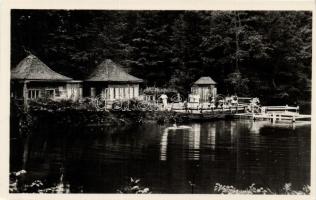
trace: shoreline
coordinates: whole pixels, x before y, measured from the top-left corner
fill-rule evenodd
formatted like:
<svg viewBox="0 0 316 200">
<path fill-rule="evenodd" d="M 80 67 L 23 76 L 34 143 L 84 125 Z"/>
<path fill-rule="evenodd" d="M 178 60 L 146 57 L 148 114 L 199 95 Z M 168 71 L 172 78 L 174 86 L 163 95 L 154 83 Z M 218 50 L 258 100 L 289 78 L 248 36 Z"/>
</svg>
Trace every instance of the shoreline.
<svg viewBox="0 0 316 200">
<path fill-rule="evenodd" d="M 172 124 L 176 123 L 213 121 L 222 120 L 248 119 L 257 120 L 272 120 L 270 115 L 263 115 L 259 113 L 255 114 L 247 113 L 245 109 L 239 107 L 224 109 L 225 108 L 209 110 L 204 109 L 198 110 L 146 110 L 142 110 L 137 107 L 133 106 L 116 110 L 104 110 L 98 109 L 92 104 L 88 102 L 81 103 L 77 102 L 58 102 L 54 101 L 44 102 L 31 102 L 27 109 L 16 101 L 11 101 L 11 113 L 10 117 L 11 137 L 15 137 L 19 135 L 27 135 L 32 132 L 32 129 L 45 124 L 50 124 L 53 122 L 56 126 L 66 124 L 79 127 L 83 125 L 93 127 L 97 126 L 110 127 L 117 127 L 131 125 L 140 125 L 144 123 L 154 123 L 163 124 L 168 123 Z M 273 120 L 281 120 L 281 116 L 274 116 Z M 298 119 L 297 115 L 291 123 Z"/>
</svg>

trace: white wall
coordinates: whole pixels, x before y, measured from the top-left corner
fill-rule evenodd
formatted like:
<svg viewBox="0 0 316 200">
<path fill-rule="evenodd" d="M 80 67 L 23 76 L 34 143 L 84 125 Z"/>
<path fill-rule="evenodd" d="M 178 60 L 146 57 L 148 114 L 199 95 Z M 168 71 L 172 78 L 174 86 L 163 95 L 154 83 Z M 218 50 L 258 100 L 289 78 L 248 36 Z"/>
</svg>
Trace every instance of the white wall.
<svg viewBox="0 0 316 200">
<path fill-rule="evenodd" d="M 139 97 L 139 85 L 137 84 L 110 84 L 106 90 L 107 96 L 106 94 L 107 99 L 111 100 L 120 99 L 130 99 Z"/>
</svg>

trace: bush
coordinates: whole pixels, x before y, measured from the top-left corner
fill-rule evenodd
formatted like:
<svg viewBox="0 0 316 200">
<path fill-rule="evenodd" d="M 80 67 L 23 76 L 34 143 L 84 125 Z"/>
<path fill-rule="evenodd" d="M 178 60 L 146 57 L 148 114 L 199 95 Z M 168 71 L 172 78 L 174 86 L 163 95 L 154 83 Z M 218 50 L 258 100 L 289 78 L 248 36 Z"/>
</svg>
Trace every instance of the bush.
<svg viewBox="0 0 316 200">
<path fill-rule="evenodd" d="M 65 100 L 56 101 L 49 99 L 39 99 L 33 100 L 29 102 L 29 106 L 31 110 L 37 110 L 56 111 L 75 110 L 97 110 L 96 102 L 95 99 L 89 98 L 84 98 L 79 101 Z"/>
<path fill-rule="evenodd" d="M 150 188 L 140 186 L 139 183 L 140 183 L 140 179 L 138 179 L 130 178 L 128 184 L 126 186 L 122 187 L 122 189 L 117 190 L 118 193 L 122 193 L 135 194 L 149 194 L 152 192 L 148 189 Z"/>
<path fill-rule="evenodd" d="M 71 185 L 67 184 L 60 183 L 51 187 L 45 187 L 44 183 L 42 181 L 38 180 L 33 181 L 31 184 L 25 184 L 21 183 L 21 178 L 27 173 L 24 169 L 19 171 L 10 173 L 10 177 L 9 190 L 10 193 L 70 193 L 70 186 Z"/>
<path fill-rule="evenodd" d="M 146 101 L 136 99 L 132 99 L 130 100 L 121 100 L 123 101 L 118 100 L 112 103 L 112 109 L 117 111 L 121 110 L 126 111 L 126 110 L 137 111 L 155 111 L 159 110 L 158 104 L 150 103 Z"/>
<path fill-rule="evenodd" d="M 238 189 L 233 186 L 225 185 L 219 184 L 221 183 L 216 183 L 214 187 L 214 192 L 218 194 L 278 194 L 297 195 L 303 195 L 310 194 L 310 186 L 307 185 L 303 186 L 302 190 L 298 191 L 292 190 L 292 184 L 290 183 L 286 183 L 283 187 L 279 193 L 272 192 L 269 188 L 257 187 L 256 187 L 254 183 L 250 186 L 247 188 L 242 190 Z"/>
</svg>

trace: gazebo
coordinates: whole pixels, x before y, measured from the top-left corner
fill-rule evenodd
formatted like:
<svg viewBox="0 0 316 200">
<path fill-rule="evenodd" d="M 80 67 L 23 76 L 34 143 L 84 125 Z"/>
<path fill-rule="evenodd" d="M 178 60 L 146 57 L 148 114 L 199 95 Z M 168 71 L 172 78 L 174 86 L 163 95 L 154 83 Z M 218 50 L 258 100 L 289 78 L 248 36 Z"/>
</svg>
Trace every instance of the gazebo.
<svg viewBox="0 0 316 200">
<path fill-rule="evenodd" d="M 32 100 L 40 98 L 49 98 L 55 100 L 68 99 L 77 100 L 81 97 L 82 93 L 82 89 L 81 85 L 82 81 L 76 81 L 66 76 L 60 74 L 56 72 L 51 69 L 38 58 L 31 54 L 19 62 L 17 66 L 11 70 L 11 97 L 17 98 L 30 99 Z"/>
<path fill-rule="evenodd" d="M 139 83 L 143 83 L 143 80 L 131 75 L 124 71 L 123 67 L 109 59 L 105 59 L 101 64 L 99 64 L 96 68 L 85 81 L 85 86 L 86 96 L 94 97 L 99 96 L 107 100 L 127 99 L 138 98 L 139 96 Z"/>
<path fill-rule="evenodd" d="M 207 76 L 208 77 L 203 77 L 199 78 L 196 82 L 195 81 L 191 88 L 191 95 L 194 96 L 198 96 L 199 102 L 208 102 L 210 97 L 215 97 L 217 93 L 216 83 L 212 78 Z"/>
</svg>

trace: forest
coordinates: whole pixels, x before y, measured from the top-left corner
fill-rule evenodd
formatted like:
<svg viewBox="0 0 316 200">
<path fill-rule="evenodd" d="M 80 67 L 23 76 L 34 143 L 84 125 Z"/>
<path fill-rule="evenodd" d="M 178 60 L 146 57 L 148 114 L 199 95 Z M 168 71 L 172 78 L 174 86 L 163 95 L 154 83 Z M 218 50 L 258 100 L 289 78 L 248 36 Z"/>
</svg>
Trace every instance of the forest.
<svg viewBox="0 0 316 200">
<path fill-rule="evenodd" d="M 259 97 L 261 101 L 270 104 L 310 104 L 311 88 L 312 30 L 312 12 L 306 11 L 125 11 L 103 10 L 11 10 L 11 68 L 16 66 L 18 62 L 30 53 L 34 54 L 55 71 L 75 79 L 85 79 L 90 72 L 105 59 L 111 59 L 125 67 L 129 73 L 145 80 L 143 87 L 152 86 L 176 89 L 183 95 L 187 95 L 193 82 L 201 76 L 209 76 L 218 83 L 218 93 L 226 95 L 251 96 Z"/>
</svg>

